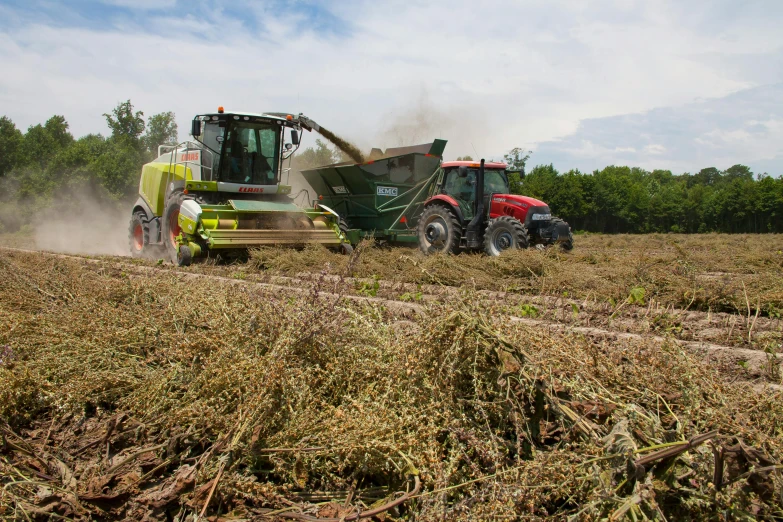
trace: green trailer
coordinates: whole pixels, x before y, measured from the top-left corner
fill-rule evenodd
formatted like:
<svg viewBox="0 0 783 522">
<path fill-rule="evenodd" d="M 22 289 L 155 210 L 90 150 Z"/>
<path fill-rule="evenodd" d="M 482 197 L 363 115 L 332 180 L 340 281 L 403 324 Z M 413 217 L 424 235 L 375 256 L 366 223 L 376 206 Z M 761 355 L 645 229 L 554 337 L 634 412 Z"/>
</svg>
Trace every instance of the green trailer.
<svg viewBox="0 0 783 522">
<path fill-rule="evenodd" d="M 340 163 L 302 171 L 302 175 L 314 190 L 319 204 L 332 210 L 343 218 L 341 226 L 351 242 L 355 243 L 367 236 L 392 242 L 418 242 L 416 227 L 424 203 L 435 189 L 441 171 L 440 166 L 447 141 L 438 139 L 431 143 L 409 147 L 389 149 L 384 153 L 375 148 L 368 161 L 362 164 Z"/>
</svg>

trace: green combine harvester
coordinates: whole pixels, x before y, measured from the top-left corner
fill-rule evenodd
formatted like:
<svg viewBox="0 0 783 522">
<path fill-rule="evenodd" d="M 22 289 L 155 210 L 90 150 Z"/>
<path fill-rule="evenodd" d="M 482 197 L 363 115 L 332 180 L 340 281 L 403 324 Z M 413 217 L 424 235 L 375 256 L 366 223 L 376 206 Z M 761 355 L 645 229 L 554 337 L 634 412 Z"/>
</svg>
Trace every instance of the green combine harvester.
<svg viewBox="0 0 783 522">
<path fill-rule="evenodd" d="M 135 257 L 164 257 L 185 267 L 196 258 L 210 256 L 232 257 L 254 246 L 271 245 L 300 246 L 309 243 L 318 243 L 347 253 L 353 249 L 339 226 L 339 216 L 327 207 L 316 204 L 310 209 L 303 209 L 292 202 L 290 186 L 281 183 L 283 161 L 291 156 L 299 146 L 301 129 L 319 131 L 319 126 L 301 114 L 297 116 L 283 113 L 227 113 L 220 107 L 216 113 L 198 115 L 193 119 L 191 133 L 194 139 L 176 146 L 160 146 L 158 158 L 143 167 L 139 188 L 139 197 L 132 211 L 129 233 L 130 252 Z M 291 142 L 284 142 L 287 134 Z"/>
</svg>

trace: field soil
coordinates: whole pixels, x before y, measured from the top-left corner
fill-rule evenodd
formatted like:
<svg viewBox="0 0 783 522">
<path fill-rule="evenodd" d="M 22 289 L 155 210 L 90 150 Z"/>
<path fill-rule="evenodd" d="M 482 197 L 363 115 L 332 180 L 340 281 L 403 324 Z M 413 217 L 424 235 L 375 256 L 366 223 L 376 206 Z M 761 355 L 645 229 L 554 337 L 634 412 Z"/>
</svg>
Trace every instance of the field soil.
<svg viewBox="0 0 783 522">
<path fill-rule="evenodd" d="M 363 243 L 348 257 L 317 247 L 254 250 L 240 263 L 201 262 L 185 269 L 152 260 L 35 252 L 20 237 L 0 243 L 0 517 L 19 519 L 193 520 L 356 519 L 397 520 L 566 519 L 775 519 L 783 516 L 783 384 L 780 358 L 783 351 L 783 237 L 772 235 L 578 236 L 574 252 L 527 250 L 487 259 L 484 255 L 423 256 L 415 250 Z"/>
</svg>

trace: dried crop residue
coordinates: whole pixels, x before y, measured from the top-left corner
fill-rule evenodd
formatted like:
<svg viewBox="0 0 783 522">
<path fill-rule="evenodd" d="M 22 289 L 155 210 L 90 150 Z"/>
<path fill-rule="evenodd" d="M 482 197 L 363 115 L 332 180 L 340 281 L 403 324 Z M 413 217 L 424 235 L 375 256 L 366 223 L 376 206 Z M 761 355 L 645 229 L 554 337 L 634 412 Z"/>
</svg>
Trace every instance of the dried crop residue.
<svg viewBox="0 0 783 522">
<path fill-rule="evenodd" d="M 583 516 L 590 519 L 617 518 L 631 510 L 637 518 L 710 519 L 732 510 L 770 518 L 781 509 L 779 473 L 783 444 L 774 427 L 783 424 L 783 402 L 778 394 L 752 393 L 749 384 L 731 382 L 679 348 L 657 344 L 602 341 L 511 324 L 503 310 L 488 308 L 471 292 L 423 310 L 403 328 L 383 308 L 326 295 L 317 285 L 306 295 L 264 291 L 217 280 L 208 289 L 163 269 L 139 277 L 100 261 L 83 262 L 0 251 L 0 320 L 9 327 L 0 331 L 0 412 L 5 454 L 0 459 L 0 516 L 12 518 L 21 513 L 109 519 L 181 519 L 201 513 L 214 486 L 206 516 L 229 513 L 246 518 L 259 517 L 270 509 L 328 513 L 328 502 L 363 510 L 410 487 L 410 475 L 418 472 L 424 485 L 421 495 L 392 515 L 415 520 L 473 520 Z M 709 438 L 720 458 L 702 443 Z"/>
<path fill-rule="evenodd" d="M 363 155 L 357 147 L 346 140 L 338 136 L 334 133 L 321 126 L 318 132 L 333 144 L 340 150 L 350 157 L 355 163 L 364 163 L 365 160 Z"/>
<path fill-rule="evenodd" d="M 382 281 L 459 287 L 465 285 L 482 290 L 505 291 L 562 298 L 590 301 L 614 308 L 626 302 L 634 288 L 644 289 L 643 303 L 625 304 L 623 309 L 672 307 L 713 313 L 724 312 L 741 314 L 743 322 L 749 327 L 758 308 L 762 317 L 783 318 L 783 235 L 590 235 L 576 236 L 574 251 L 565 254 L 554 248 L 542 252 L 534 249 L 506 253 L 501 257 L 489 258 L 481 254 L 461 254 L 457 256 L 423 256 L 411 248 L 368 248 L 346 275 L 347 258 L 320 248 L 309 248 L 303 251 L 273 248 L 260 249 L 252 253 L 250 266 L 273 274 L 290 275 L 308 271 L 319 274 L 323 269 L 332 275 L 376 278 Z M 697 276 L 705 272 L 721 272 L 729 275 L 718 280 L 705 280 Z"/>
</svg>

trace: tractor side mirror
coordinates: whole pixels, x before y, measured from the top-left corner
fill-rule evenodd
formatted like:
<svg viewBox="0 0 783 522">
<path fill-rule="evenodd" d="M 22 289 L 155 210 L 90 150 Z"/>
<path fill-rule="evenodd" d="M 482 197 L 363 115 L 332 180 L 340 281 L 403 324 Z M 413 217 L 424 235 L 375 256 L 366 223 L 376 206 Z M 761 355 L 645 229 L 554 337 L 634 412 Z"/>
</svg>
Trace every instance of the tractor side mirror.
<svg viewBox="0 0 783 522">
<path fill-rule="evenodd" d="M 458 176 L 462 178 L 466 178 L 468 173 L 468 167 L 463 165 L 458 167 Z"/>
<path fill-rule="evenodd" d="M 197 137 L 201 135 L 201 121 L 195 118 L 192 122 L 192 126 L 191 133 L 194 137 Z"/>
<path fill-rule="evenodd" d="M 293 145 L 299 145 L 300 141 L 298 132 L 292 128 L 291 133 L 291 141 Z"/>
</svg>

